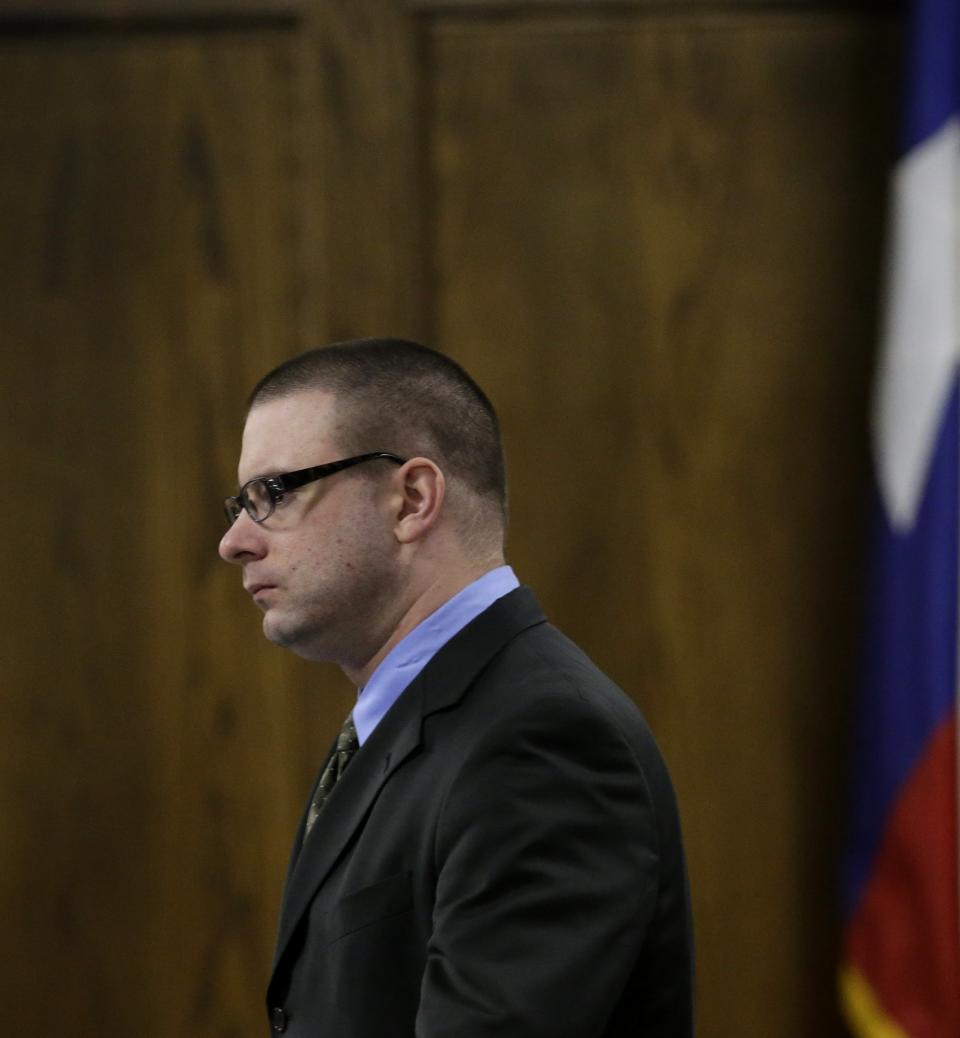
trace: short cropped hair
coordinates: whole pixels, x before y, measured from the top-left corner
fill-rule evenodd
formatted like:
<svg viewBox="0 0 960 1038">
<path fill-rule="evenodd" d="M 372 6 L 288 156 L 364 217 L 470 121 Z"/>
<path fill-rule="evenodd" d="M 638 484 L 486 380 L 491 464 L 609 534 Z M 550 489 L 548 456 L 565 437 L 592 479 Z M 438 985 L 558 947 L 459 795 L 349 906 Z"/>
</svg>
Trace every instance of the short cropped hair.
<svg viewBox="0 0 960 1038">
<path fill-rule="evenodd" d="M 499 421 L 491 402 L 473 379 L 451 358 L 418 343 L 394 338 L 372 338 L 341 342 L 308 350 L 280 364 L 260 380 L 249 396 L 248 410 L 261 402 L 305 390 L 326 389 L 334 394 L 346 425 L 345 440 L 338 445 L 349 454 L 385 450 L 407 457 L 424 456 L 435 462 L 448 477 L 458 480 L 495 509 L 503 526 L 507 512 L 505 468 Z"/>
</svg>

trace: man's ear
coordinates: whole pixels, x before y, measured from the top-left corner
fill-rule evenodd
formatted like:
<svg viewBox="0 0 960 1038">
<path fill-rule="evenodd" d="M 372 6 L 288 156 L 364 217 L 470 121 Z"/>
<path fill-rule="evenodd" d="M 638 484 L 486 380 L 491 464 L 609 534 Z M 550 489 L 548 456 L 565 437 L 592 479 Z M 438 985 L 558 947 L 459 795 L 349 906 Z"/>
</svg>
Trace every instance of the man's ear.
<svg viewBox="0 0 960 1038">
<path fill-rule="evenodd" d="M 400 496 L 395 518 L 394 533 L 400 543 L 411 543 L 424 537 L 439 519 L 445 496 L 445 479 L 443 473 L 435 463 L 423 457 L 416 457 L 407 461 L 395 474 Z"/>
</svg>

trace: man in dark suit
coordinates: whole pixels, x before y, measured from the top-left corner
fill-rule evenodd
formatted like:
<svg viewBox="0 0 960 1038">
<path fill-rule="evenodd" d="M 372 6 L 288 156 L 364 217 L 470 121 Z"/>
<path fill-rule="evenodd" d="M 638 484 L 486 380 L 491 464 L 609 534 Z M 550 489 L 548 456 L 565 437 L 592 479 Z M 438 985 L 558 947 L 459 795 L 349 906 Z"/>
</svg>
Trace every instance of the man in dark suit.
<svg viewBox="0 0 960 1038">
<path fill-rule="evenodd" d="M 498 422 L 487 397 L 457 365 L 434 351 L 399 340 L 364 340 L 315 350 L 287 362 L 261 380 L 251 396 L 239 468 L 241 492 L 226 502 L 230 525 L 219 549 L 224 559 L 241 565 L 268 638 L 311 660 L 336 662 L 359 689 L 358 701 L 324 764 L 293 845 L 267 1002 L 270 1030 L 302 1038 L 589 1038 L 593 1036 L 684 1038 L 693 1034 L 692 945 L 688 892 L 676 804 L 665 766 L 641 713 L 571 642 L 547 623 L 531 593 L 504 563 L 505 485 Z"/>
</svg>

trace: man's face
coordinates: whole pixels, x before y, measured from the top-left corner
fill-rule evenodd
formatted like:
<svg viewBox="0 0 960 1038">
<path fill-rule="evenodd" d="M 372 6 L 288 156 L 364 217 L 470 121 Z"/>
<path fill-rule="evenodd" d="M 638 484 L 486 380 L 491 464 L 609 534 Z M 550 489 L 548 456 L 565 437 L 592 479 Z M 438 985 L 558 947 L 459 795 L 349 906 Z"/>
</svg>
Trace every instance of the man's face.
<svg viewBox="0 0 960 1038">
<path fill-rule="evenodd" d="M 373 656 L 388 635 L 400 580 L 397 545 L 390 516 L 392 464 L 372 462 L 373 472 L 363 473 L 361 468 L 342 471 L 284 496 L 271 516 L 257 525 L 244 511 L 222 538 L 219 549 L 222 559 L 242 565 L 244 586 L 263 613 L 263 629 L 267 638 L 309 659 L 335 662 L 349 669 L 359 669 Z M 254 405 L 244 429 L 238 474 L 240 486 L 253 477 L 275 475 L 336 460 L 344 456 L 339 444 L 344 441 L 332 393 L 310 389 Z M 391 449 L 378 444 L 365 449 Z"/>
</svg>

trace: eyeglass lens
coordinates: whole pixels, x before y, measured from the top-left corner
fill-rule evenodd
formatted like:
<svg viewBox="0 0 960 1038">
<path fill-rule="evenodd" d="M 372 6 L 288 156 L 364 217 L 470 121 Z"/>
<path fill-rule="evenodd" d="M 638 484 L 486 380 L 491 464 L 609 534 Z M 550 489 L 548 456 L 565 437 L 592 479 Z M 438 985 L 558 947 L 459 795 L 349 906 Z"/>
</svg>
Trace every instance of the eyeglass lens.
<svg viewBox="0 0 960 1038">
<path fill-rule="evenodd" d="M 245 486 L 238 497 L 227 498 L 224 503 L 228 524 L 232 525 L 245 509 L 255 521 L 262 521 L 273 509 L 273 500 L 266 482 L 262 480 L 255 480 Z"/>
<path fill-rule="evenodd" d="M 243 497 L 246 506 L 255 520 L 261 520 L 269 514 L 273 506 L 273 501 L 266 481 L 257 479 L 253 481 L 246 486 Z"/>
</svg>

